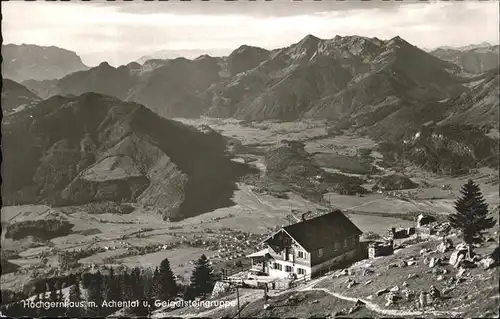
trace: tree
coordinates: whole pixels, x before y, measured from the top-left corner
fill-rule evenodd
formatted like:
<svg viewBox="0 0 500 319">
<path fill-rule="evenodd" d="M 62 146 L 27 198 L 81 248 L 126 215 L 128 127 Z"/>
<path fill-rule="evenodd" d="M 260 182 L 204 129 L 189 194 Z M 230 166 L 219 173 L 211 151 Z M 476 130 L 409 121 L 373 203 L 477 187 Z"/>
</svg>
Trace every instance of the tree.
<svg viewBox="0 0 500 319">
<path fill-rule="evenodd" d="M 90 316 L 100 316 L 100 312 L 102 305 L 103 298 L 102 297 L 102 291 L 103 285 L 102 274 L 98 270 L 94 275 L 92 279 L 90 284 L 87 289 L 88 293 L 88 299 L 89 303 L 91 302 L 95 303 L 96 307 L 89 308 Z"/>
<path fill-rule="evenodd" d="M 449 220 L 452 227 L 460 230 L 463 240 L 468 246 L 468 255 L 470 259 L 472 256 L 472 245 L 484 241 L 484 232 L 495 225 L 495 221 L 492 217 L 488 217 L 488 205 L 485 201 L 478 185 L 471 180 L 464 184 L 460 191 L 462 195 L 455 203 L 455 207 L 456 213 L 454 213 L 449 216 Z"/>
<path fill-rule="evenodd" d="M 214 281 L 213 274 L 212 270 L 204 253 L 198 260 L 195 265 L 195 269 L 193 271 L 191 277 L 191 283 L 189 289 L 193 295 L 198 296 L 202 295 L 205 296 L 209 293 L 211 293 L 214 285 Z"/>
<path fill-rule="evenodd" d="M 114 274 L 114 269 L 110 268 L 108 276 L 104 286 L 104 300 L 108 301 L 121 301 L 122 299 L 121 282 L 119 282 L 118 278 L 119 277 Z M 112 313 L 116 311 L 118 309 L 116 308 L 108 308 L 108 312 Z"/>
<path fill-rule="evenodd" d="M 79 304 L 82 300 L 82 296 L 80 288 L 80 283 L 77 281 L 75 284 L 70 287 L 69 292 L 69 301 L 73 303 L 73 305 L 67 308 L 66 311 L 65 315 L 70 317 L 73 318 L 77 318 L 81 316 L 82 315 L 81 310 L 79 306 Z"/>
<path fill-rule="evenodd" d="M 166 301 L 176 296 L 179 290 L 175 277 L 171 269 L 169 260 L 166 257 L 160 264 L 159 268 L 156 269 L 154 274 L 152 288 L 152 297 L 155 298 Z"/>
</svg>

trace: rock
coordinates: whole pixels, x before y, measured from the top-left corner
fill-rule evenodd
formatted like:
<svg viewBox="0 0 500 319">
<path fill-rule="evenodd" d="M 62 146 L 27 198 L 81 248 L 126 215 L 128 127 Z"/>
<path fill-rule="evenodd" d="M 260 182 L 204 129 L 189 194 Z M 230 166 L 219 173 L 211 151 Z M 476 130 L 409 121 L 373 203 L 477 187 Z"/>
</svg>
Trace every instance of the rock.
<svg viewBox="0 0 500 319">
<path fill-rule="evenodd" d="M 429 295 L 434 299 L 439 298 L 441 297 L 441 293 L 440 292 L 435 286 L 431 285 L 429 291 Z"/>
<path fill-rule="evenodd" d="M 310 303 L 314 304 L 319 302 L 319 300 L 315 299 L 317 300 L 314 300 Z"/>
<path fill-rule="evenodd" d="M 468 249 L 468 246 L 469 248 L 468 244 L 461 242 L 463 243 L 459 243 L 456 247 L 455 250 L 458 251 L 466 251 L 467 253 Z"/>
<path fill-rule="evenodd" d="M 459 278 L 463 277 L 465 273 L 466 269 L 462 268 L 460 268 L 457 273 L 455 277 L 456 278 L 458 279 Z"/>
<path fill-rule="evenodd" d="M 461 248 L 463 247 L 459 245 L 456 249 L 451 255 L 449 260 L 449 264 L 451 265 L 455 265 L 460 257 L 461 255 L 463 259 L 465 257 L 467 253 L 467 249 Z"/>
<path fill-rule="evenodd" d="M 436 251 L 440 253 L 444 253 L 448 251 L 452 248 L 452 245 L 450 245 L 444 242 L 443 242 L 437 246 Z"/>
<path fill-rule="evenodd" d="M 403 268 L 407 266 L 407 262 L 405 260 L 401 260 L 398 264 L 398 267 Z"/>
<path fill-rule="evenodd" d="M 388 289 L 381 289 L 383 290 L 378 290 L 376 293 L 377 296 L 380 296 L 388 292 Z"/>
<path fill-rule="evenodd" d="M 365 282 L 364 285 L 368 285 L 373 282 L 373 280 L 369 280 Z"/>
<path fill-rule="evenodd" d="M 420 250 L 420 255 L 424 255 L 428 253 L 430 250 L 426 248 Z"/>
<path fill-rule="evenodd" d="M 403 287 L 407 287 L 408 285 L 408 284 L 405 280 L 402 284 Z"/>
<path fill-rule="evenodd" d="M 439 281 L 440 281 L 444 280 L 444 276 L 443 275 L 439 275 L 436 280 Z"/>
<path fill-rule="evenodd" d="M 230 284 L 226 282 L 217 281 L 215 285 L 212 292 L 212 298 L 216 298 L 229 292 L 230 290 Z"/>
<path fill-rule="evenodd" d="M 366 299 L 371 300 L 373 299 L 373 295 L 368 295 L 366 298 Z"/>
<path fill-rule="evenodd" d="M 456 258 L 454 258 L 453 253 L 452 255 L 449 262 L 454 268 L 458 268 L 460 264 L 461 261 L 465 258 L 465 254 L 461 254 Z"/>
<path fill-rule="evenodd" d="M 352 314 L 353 313 L 363 306 L 364 304 L 363 302 L 358 299 L 354 305 L 348 310 L 348 314 Z"/>
<path fill-rule="evenodd" d="M 416 264 L 416 261 L 412 260 L 408 261 L 407 264 L 408 266 L 412 266 Z"/>
<path fill-rule="evenodd" d="M 417 227 L 421 227 L 425 225 L 427 225 L 431 223 L 436 221 L 436 220 L 433 216 L 421 214 L 417 217 Z"/>
<path fill-rule="evenodd" d="M 393 263 L 392 263 L 386 266 L 387 271 L 388 270 L 392 268 L 397 268 L 398 266 L 397 264 Z"/>
<path fill-rule="evenodd" d="M 435 266 L 439 266 L 440 264 L 440 259 L 435 257 L 432 257 L 429 262 L 429 266 L 430 268 L 434 268 Z"/>
<path fill-rule="evenodd" d="M 480 263 L 483 267 L 484 269 L 488 269 L 495 265 L 495 260 L 491 257 L 487 257 L 482 259 L 481 259 Z"/>
<path fill-rule="evenodd" d="M 372 269 L 366 268 L 368 269 L 364 269 L 362 275 L 365 276 L 372 274 L 374 271 Z"/>
<path fill-rule="evenodd" d="M 399 292 L 399 290 L 400 290 L 398 286 L 396 286 L 392 288 L 388 291 L 393 292 Z"/>
<path fill-rule="evenodd" d="M 463 260 L 461 260 L 458 264 L 459 267 L 464 268 L 470 269 L 471 268 L 475 268 L 478 266 L 473 262 L 469 260 L 465 259 Z"/>
<path fill-rule="evenodd" d="M 263 309 L 266 310 L 271 308 L 270 305 L 271 304 L 266 304 L 268 303 L 264 304 L 264 305 Z"/>
<path fill-rule="evenodd" d="M 348 289 L 356 285 L 357 283 L 353 280 L 354 281 L 349 281 L 347 285 L 347 289 Z"/>
<path fill-rule="evenodd" d="M 427 306 L 427 295 L 423 290 L 421 293 L 420 291 L 419 298 L 419 306 L 422 308 Z"/>
<path fill-rule="evenodd" d="M 407 279 L 417 278 L 418 276 L 418 274 L 414 273 L 410 273 L 412 274 L 408 274 Z"/>
<path fill-rule="evenodd" d="M 407 301 L 411 301 L 413 298 L 415 294 L 411 289 L 405 289 L 403 292 L 403 294 L 405 298 Z"/>
</svg>

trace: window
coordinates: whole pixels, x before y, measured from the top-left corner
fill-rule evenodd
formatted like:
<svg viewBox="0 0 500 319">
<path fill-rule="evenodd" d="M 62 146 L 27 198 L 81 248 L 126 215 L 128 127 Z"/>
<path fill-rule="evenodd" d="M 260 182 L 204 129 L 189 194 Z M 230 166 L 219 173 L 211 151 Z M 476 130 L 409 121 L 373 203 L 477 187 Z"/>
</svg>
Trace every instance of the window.
<svg viewBox="0 0 500 319">
<path fill-rule="evenodd" d="M 323 250 L 321 247 L 318 251 L 318 257 L 322 257 L 323 255 Z"/>
<path fill-rule="evenodd" d="M 306 273 L 305 269 L 301 268 L 297 268 L 297 273 L 300 275 L 305 275 Z"/>
<path fill-rule="evenodd" d="M 285 267 L 285 271 L 288 272 L 292 272 L 293 270 L 294 269 L 290 266 L 286 265 Z"/>
<path fill-rule="evenodd" d="M 305 259 L 305 255 L 303 251 L 298 251 L 297 253 L 297 257 L 300 258 L 301 258 Z"/>
<path fill-rule="evenodd" d="M 273 268 L 281 271 L 282 269 L 282 265 L 278 263 L 273 263 Z"/>
</svg>

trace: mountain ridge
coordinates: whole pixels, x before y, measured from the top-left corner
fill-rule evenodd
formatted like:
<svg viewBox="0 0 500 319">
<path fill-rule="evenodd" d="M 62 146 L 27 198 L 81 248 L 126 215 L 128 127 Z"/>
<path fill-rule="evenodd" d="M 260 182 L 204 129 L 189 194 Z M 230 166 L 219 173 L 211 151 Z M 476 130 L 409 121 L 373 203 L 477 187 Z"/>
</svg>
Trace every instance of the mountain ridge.
<svg viewBox="0 0 500 319">
<path fill-rule="evenodd" d="M 13 44 L 2 44 L 2 74 L 4 78 L 8 78 L 18 82 L 22 82 L 28 80 L 48 80 L 61 78 L 71 73 L 76 71 L 89 69 L 75 52 L 54 46 L 42 46 L 31 44 L 23 44 L 19 45 Z"/>
</svg>

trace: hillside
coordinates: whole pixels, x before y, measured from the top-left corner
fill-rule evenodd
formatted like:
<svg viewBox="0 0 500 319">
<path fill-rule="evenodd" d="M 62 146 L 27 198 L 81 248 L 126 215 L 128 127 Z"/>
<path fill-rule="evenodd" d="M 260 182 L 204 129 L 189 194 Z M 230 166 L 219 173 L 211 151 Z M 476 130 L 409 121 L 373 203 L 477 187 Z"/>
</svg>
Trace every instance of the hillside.
<svg viewBox="0 0 500 319">
<path fill-rule="evenodd" d="M 486 43 L 481 45 L 474 45 L 461 48 L 439 48 L 432 51 L 429 53 L 443 60 L 451 62 L 461 67 L 464 72 L 479 74 L 498 67 L 499 65 L 499 45 L 494 46 Z"/>
<path fill-rule="evenodd" d="M 3 79 L 2 83 L 1 106 L 3 114 L 7 114 L 17 110 L 20 110 L 30 105 L 42 101 L 39 97 L 24 86 L 14 81 L 7 79 Z"/>
<path fill-rule="evenodd" d="M 81 58 L 74 52 L 53 46 L 47 47 L 28 44 L 17 45 L 13 44 L 2 45 L 2 77 L 10 79 L 19 82 L 32 79 L 37 80 L 41 80 L 61 78 L 73 72 L 88 69 L 88 67 L 82 63 Z"/>
<path fill-rule="evenodd" d="M 498 131 L 499 125 L 498 119 L 499 117 L 499 98 L 500 76 L 499 69 L 497 68 L 486 73 L 484 79 L 465 93 L 444 103 L 449 104 L 447 116 L 442 122 L 445 123 L 460 123 L 489 128 L 496 128 Z"/>
<path fill-rule="evenodd" d="M 2 143 L 4 153 L 3 178 L 3 200 L 6 205 L 43 202 L 53 205 L 73 205 L 104 201 L 125 202 L 136 202 L 142 205 L 153 205 L 159 208 L 163 215 L 172 219 L 181 219 L 232 204 L 231 199 L 238 177 L 249 171 L 245 165 L 232 162 L 226 155 L 226 140 L 214 131 L 203 133 L 177 122 L 163 119 L 141 105 L 123 102 L 113 98 L 93 93 L 89 93 L 79 96 L 57 96 L 41 102 L 35 106 L 4 118 Z"/>
</svg>

